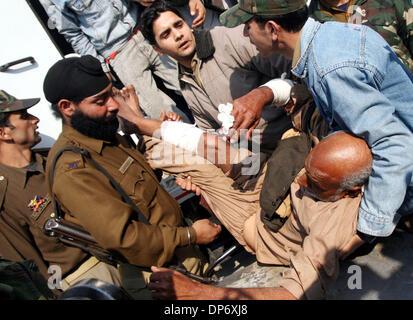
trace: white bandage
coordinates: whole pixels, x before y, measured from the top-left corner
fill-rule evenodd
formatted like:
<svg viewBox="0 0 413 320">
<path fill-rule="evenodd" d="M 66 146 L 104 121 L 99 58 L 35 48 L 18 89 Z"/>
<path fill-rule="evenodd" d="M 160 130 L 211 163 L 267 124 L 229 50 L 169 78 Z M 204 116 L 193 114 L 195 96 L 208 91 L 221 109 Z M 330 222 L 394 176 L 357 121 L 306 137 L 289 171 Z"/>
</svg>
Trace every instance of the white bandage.
<svg viewBox="0 0 413 320">
<path fill-rule="evenodd" d="M 270 88 L 272 91 L 274 95 L 274 99 L 273 100 L 272 105 L 277 106 L 282 106 L 288 103 L 290 96 L 291 90 L 294 85 L 294 82 L 290 80 L 286 79 L 281 79 L 277 78 L 277 79 L 270 80 L 270 81 L 261 86 L 261 87 L 265 86 Z"/>
<path fill-rule="evenodd" d="M 186 123 L 173 121 L 164 121 L 161 125 L 161 135 L 163 140 L 172 144 L 176 146 L 184 149 L 197 154 L 197 149 L 198 143 L 204 131 L 192 125 Z"/>
<path fill-rule="evenodd" d="M 222 124 L 222 131 L 224 135 L 227 135 L 234 122 L 234 118 L 231 114 L 233 107 L 234 106 L 230 103 L 226 103 L 228 104 L 219 104 L 218 109 L 219 113 L 217 117 L 218 119 Z"/>
</svg>

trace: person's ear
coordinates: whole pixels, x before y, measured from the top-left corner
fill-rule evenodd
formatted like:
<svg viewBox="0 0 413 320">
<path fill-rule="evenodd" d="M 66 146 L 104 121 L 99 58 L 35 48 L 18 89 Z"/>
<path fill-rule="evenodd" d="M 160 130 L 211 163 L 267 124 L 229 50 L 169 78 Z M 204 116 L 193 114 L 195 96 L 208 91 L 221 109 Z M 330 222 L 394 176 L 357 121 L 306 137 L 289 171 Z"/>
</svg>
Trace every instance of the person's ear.
<svg viewBox="0 0 413 320">
<path fill-rule="evenodd" d="M 305 173 L 301 175 L 300 175 L 298 179 L 297 178 L 297 182 L 300 186 L 305 187 L 307 188 L 308 186 L 307 174 Z"/>
<path fill-rule="evenodd" d="M 0 127 L 0 140 L 5 141 L 10 140 L 11 138 L 9 134 L 10 130 L 11 129 L 6 126 L 2 126 L 4 127 Z"/>
<path fill-rule="evenodd" d="M 157 46 L 156 45 L 152 45 L 153 49 L 160 55 L 162 56 L 164 54 L 161 49 Z"/>
<path fill-rule="evenodd" d="M 345 193 L 345 197 L 350 198 L 354 198 L 358 196 L 361 192 L 362 188 L 361 186 L 356 186 L 346 190 Z"/>
<path fill-rule="evenodd" d="M 69 118 L 74 114 L 75 110 L 75 105 L 72 101 L 65 99 L 61 99 L 58 103 L 58 107 L 60 111 L 65 117 Z"/>
<path fill-rule="evenodd" d="M 266 27 L 270 33 L 272 37 L 273 42 L 274 41 L 278 39 L 278 37 L 280 30 L 280 26 L 275 22 L 271 20 L 266 23 Z"/>
</svg>

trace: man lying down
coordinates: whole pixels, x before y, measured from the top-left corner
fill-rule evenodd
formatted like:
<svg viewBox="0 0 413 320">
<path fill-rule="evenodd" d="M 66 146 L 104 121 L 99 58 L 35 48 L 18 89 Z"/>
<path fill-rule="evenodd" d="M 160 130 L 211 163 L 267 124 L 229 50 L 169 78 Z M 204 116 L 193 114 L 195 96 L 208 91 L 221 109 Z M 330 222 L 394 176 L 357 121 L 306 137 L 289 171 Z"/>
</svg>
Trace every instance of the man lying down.
<svg viewBox="0 0 413 320">
<path fill-rule="evenodd" d="M 270 231 L 262 221 L 259 197 L 267 166 L 265 162 L 243 150 L 234 150 L 217 136 L 181 122 L 155 120 L 143 118 L 139 111 L 139 103 L 129 86 L 114 94 L 120 105 L 118 115 L 134 125 L 135 132 L 142 134 L 146 157 L 152 168 L 157 168 L 178 177 L 190 177 L 189 183 L 192 189 L 199 191 L 214 214 L 242 246 L 249 252 L 255 254 L 258 261 L 263 264 L 291 266 L 277 287 L 273 283 L 265 288 L 224 288 L 197 283 L 174 270 L 152 267 L 151 283 L 147 286 L 152 290 L 154 298 L 167 299 L 318 299 L 325 298 L 326 290 L 338 277 L 340 257 L 346 252 L 352 238 L 356 232 L 357 216 L 363 188 L 371 172 L 372 156 L 367 144 L 363 140 L 341 131 L 328 136 L 315 146 L 306 158 L 305 167 L 297 176 L 290 188 L 290 201 L 283 205 L 290 206 L 292 213 L 278 232 Z M 259 170 L 254 169 L 247 184 L 241 172 L 233 173 L 236 162 L 249 157 L 258 164 Z M 162 119 L 177 120 L 174 115 L 165 115 Z M 249 165 L 249 170 L 255 165 Z"/>
</svg>

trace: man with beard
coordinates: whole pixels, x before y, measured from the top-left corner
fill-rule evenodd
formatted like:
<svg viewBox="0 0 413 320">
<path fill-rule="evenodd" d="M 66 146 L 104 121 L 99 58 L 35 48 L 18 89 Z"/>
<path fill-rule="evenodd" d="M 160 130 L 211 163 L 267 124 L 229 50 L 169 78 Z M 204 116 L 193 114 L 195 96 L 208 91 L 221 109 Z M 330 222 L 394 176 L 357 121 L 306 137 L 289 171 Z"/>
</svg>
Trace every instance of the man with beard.
<svg viewBox="0 0 413 320">
<path fill-rule="evenodd" d="M 199 190 L 215 215 L 245 249 L 255 255 L 259 263 L 270 265 L 290 265 L 291 269 L 285 273 L 279 287 L 240 289 L 206 286 L 190 280 L 179 273 L 160 268 L 154 268 L 149 286 L 155 298 L 170 299 L 320 299 L 325 297 L 327 288 L 337 278 L 339 269 L 339 259 L 344 255 L 348 243 L 356 232 L 357 214 L 362 194 L 362 186 L 366 184 L 371 172 L 372 154 L 364 140 L 342 131 L 330 135 L 317 144 L 306 158 L 304 170 L 296 176 L 289 189 L 289 200 L 283 203 L 284 208 L 292 211 L 284 225 L 277 231 L 270 230 L 263 219 L 259 199 L 267 164 L 263 164 L 260 176 L 250 177 L 256 183 L 241 191 L 237 187 L 239 180 L 231 180 L 231 163 L 226 163 L 224 158 L 220 159 L 219 154 L 232 155 L 228 151 L 219 153 L 231 147 L 215 136 L 183 123 L 167 121 L 162 122 L 151 119 L 144 119 L 138 110 L 137 98 L 129 99 L 126 93 L 127 113 L 123 102 L 121 115 L 135 125 L 138 132 L 148 135 L 154 135 L 191 153 L 181 158 L 191 160 L 192 166 L 187 165 L 187 173 L 192 180 L 186 182 L 193 191 Z M 152 167 L 168 153 L 168 148 L 162 148 L 163 153 L 150 151 L 149 144 L 156 144 L 156 138 L 151 137 L 147 142 L 146 156 L 151 153 L 157 157 L 148 160 Z M 284 109 L 294 114 L 304 107 L 301 94 L 294 89 L 293 104 Z M 171 162 L 163 163 L 162 169 L 172 174 L 180 174 L 185 169 L 185 165 L 177 166 Z M 196 163 L 191 155 L 201 156 L 210 159 L 209 163 Z M 294 117 L 295 126 L 303 122 Z M 178 149 L 171 149 L 177 159 Z M 130 95 L 134 94 L 134 90 L 129 89 Z"/>
<path fill-rule="evenodd" d="M 51 195 L 55 196 L 64 214 L 65 219 L 83 226 L 103 248 L 114 251 L 129 264 L 121 264 L 120 269 L 124 287 L 126 278 L 136 279 L 132 285 L 137 292 L 136 298 L 148 297 L 139 289 L 145 287 L 145 283 L 132 272 L 138 271 L 147 279 L 148 273 L 142 268 L 154 265 L 183 264 L 190 273 L 202 274 L 205 264 L 198 250 L 192 245 L 209 243 L 216 239 L 222 228 L 206 219 L 196 221 L 192 226 L 184 226 L 182 213 L 178 203 L 160 184 L 155 174 L 140 152 L 133 148 L 117 134 L 118 123 L 117 116 L 119 106 L 113 97 L 112 84 L 103 71 L 98 60 L 90 56 L 84 56 L 79 58 L 69 58 L 60 60 L 51 67 L 44 80 L 44 93 L 56 114 L 60 114 L 63 120 L 62 132 L 49 154 L 47 166 L 47 181 Z M 66 147 L 77 147 L 88 152 L 91 158 L 101 166 L 120 185 L 131 201 L 127 203 L 108 178 L 87 157 L 72 151 L 66 151 L 61 154 L 53 169 L 52 164 L 59 151 Z"/>
<path fill-rule="evenodd" d="M 66 246 L 57 239 L 47 236 L 43 231 L 43 227 L 54 211 L 47 189 L 45 175 L 46 157 L 39 152 L 35 152 L 31 149 L 41 141 L 41 137 L 37 131 L 39 120 L 27 110 L 37 104 L 40 99 L 18 99 L 4 91 L 0 90 L 0 202 L 0 256 L 6 259 L 19 262 L 25 260 L 33 260 L 44 278 L 49 278 L 48 268 L 52 266 L 59 267 L 63 279 L 55 288 L 67 289 L 71 281 L 78 281 L 84 278 L 91 277 L 118 285 L 120 284 L 118 269 L 97 260 L 80 249 Z"/>
</svg>

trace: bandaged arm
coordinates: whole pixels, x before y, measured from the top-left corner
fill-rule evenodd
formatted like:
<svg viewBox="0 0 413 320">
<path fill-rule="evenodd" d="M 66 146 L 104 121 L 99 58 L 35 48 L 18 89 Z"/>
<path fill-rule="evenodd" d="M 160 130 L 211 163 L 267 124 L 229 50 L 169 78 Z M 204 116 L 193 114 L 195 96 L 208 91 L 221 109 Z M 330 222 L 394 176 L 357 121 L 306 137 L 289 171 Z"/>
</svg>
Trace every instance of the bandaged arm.
<svg viewBox="0 0 413 320">
<path fill-rule="evenodd" d="M 242 159 L 246 156 L 243 153 L 234 151 L 230 145 L 221 139 L 219 139 L 217 135 L 209 134 L 193 125 L 175 121 L 163 121 L 143 118 L 139 118 L 139 120 L 133 122 L 137 129 L 137 133 L 157 138 L 194 153 L 202 157 L 215 164 L 225 172 L 226 172 L 231 168 L 231 164 L 236 159 Z"/>
<path fill-rule="evenodd" d="M 274 97 L 272 104 L 272 105 L 277 106 L 282 106 L 288 103 L 290 96 L 291 90 L 294 86 L 294 82 L 290 80 L 286 79 L 277 78 L 269 81 L 261 86 L 260 87 L 264 86 L 269 88 L 272 90 Z"/>
<path fill-rule="evenodd" d="M 171 121 L 163 121 L 161 125 L 161 138 L 165 141 L 184 149 L 197 154 L 198 152 L 198 144 L 204 132 L 204 131 L 192 125 L 181 122 Z"/>
</svg>

